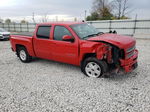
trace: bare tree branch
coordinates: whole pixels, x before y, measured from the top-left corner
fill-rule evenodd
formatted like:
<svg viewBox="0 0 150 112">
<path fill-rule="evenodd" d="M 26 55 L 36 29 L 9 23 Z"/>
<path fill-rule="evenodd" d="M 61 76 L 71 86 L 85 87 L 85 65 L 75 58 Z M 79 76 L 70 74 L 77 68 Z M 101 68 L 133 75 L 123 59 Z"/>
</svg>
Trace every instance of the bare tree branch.
<svg viewBox="0 0 150 112">
<path fill-rule="evenodd" d="M 110 2 L 108 1 L 110 0 L 94 0 L 93 5 L 93 9 L 92 7 L 93 11 L 91 12 L 97 12 L 98 13 L 100 17 L 104 17 L 106 9 L 109 10 L 107 11 L 111 13 L 112 11 L 112 7 Z"/>
<path fill-rule="evenodd" d="M 114 3 L 114 9 L 116 13 L 118 19 L 122 19 L 121 18 L 126 16 L 130 11 L 129 12 L 130 9 L 129 0 L 114 0 L 113 5 Z"/>
</svg>

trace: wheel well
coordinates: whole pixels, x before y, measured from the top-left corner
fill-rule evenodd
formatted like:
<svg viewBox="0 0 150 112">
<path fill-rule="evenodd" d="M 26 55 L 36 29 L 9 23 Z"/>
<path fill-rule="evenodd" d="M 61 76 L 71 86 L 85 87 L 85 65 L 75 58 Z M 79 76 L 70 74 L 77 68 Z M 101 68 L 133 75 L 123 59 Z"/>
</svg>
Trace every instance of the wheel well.
<svg viewBox="0 0 150 112">
<path fill-rule="evenodd" d="M 86 59 L 90 57 L 96 57 L 96 53 L 89 53 L 85 54 L 81 62 L 81 66 L 84 61 Z"/>
<path fill-rule="evenodd" d="M 27 48 L 23 45 L 17 44 L 16 45 L 16 53 L 18 56 L 18 49 L 21 47 Z"/>
</svg>

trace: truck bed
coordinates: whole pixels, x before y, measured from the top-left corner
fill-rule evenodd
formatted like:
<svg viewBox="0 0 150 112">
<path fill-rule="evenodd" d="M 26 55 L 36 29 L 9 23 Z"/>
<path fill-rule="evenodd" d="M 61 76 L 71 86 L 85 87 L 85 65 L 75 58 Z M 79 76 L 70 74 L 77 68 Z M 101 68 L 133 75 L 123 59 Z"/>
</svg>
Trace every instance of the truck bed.
<svg viewBox="0 0 150 112">
<path fill-rule="evenodd" d="M 28 33 L 22 32 L 24 33 L 18 33 L 14 34 L 16 33 L 11 34 L 11 36 L 10 40 L 13 51 L 17 52 L 16 51 L 17 49 L 17 45 L 20 45 L 25 47 L 30 55 L 33 56 L 35 56 L 34 52 L 33 43 L 33 37 L 32 33 L 26 32 Z"/>
<path fill-rule="evenodd" d="M 24 36 L 28 36 L 32 37 L 33 36 L 33 32 L 14 32 L 10 34 L 13 35 L 17 35 Z"/>
</svg>

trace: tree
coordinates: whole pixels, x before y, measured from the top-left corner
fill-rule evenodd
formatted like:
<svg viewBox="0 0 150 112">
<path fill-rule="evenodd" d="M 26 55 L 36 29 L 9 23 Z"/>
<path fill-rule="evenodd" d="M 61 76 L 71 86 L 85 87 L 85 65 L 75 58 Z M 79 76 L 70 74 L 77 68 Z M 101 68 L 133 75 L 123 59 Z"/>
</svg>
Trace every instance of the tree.
<svg viewBox="0 0 150 112">
<path fill-rule="evenodd" d="M 75 23 L 77 20 L 76 16 L 74 19 Z"/>
<path fill-rule="evenodd" d="M 86 20 L 89 21 L 95 20 L 99 20 L 99 16 L 97 12 L 92 12 L 90 16 L 87 16 Z"/>
<path fill-rule="evenodd" d="M 111 20 L 113 16 L 113 15 L 109 10 L 107 7 L 104 7 L 102 11 L 101 11 L 103 15 L 100 19 L 105 20 Z"/>
<path fill-rule="evenodd" d="M 112 7 L 111 2 L 110 2 L 107 0 L 94 0 L 92 10 L 91 16 L 89 16 L 88 15 L 87 20 L 107 20 L 112 18 L 113 16 L 112 11 Z"/>
<path fill-rule="evenodd" d="M 13 21 L 10 23 L 14 24 L 17 22 Z"/>
<path fill-rule="evenodd" d="M 112 16 L 112 6 L 110 1 L 108 0 L 95 0 L 93 3 L 93 11 L 98 13 L 99 17 L 102 19 L 106 17 L 107 18 L 106 16 Z"/>
<path fill-rule="evenodd" d="M 120 19 L 129 18 L 125 16 L 130 12 L 130 7 L 129 0 L 114 0 L 113 3 L 114 11 L 116 14 L 117 19 Z"/>
<path fill-rule="evenodd" d="M 4 22 L 2 21 L 4 20 L 0 18 L 0 23 Z"/>
<path fill-rule="evenodd" d="M 11 23 L 11 19 L 6 19 L 5 22 L 6 23 L 8 24 Z"/>
<path fill-rule="evenodd" d="M 23 21 L 22 19 L 20 23 L 25 24 L 29 22 L 25 20 L 24 20 Z"/>
<path fill-rule="evenodd" d="M 120 19 L 130 19 L 127 16 L 128 12 L 129 14 L 130 9 L 131 5 L 130 7 L 129 0 L 94 0 L 92 10 L 91 15 L 86 18 L 86 20 L 105 20 Z"/>
</svg>

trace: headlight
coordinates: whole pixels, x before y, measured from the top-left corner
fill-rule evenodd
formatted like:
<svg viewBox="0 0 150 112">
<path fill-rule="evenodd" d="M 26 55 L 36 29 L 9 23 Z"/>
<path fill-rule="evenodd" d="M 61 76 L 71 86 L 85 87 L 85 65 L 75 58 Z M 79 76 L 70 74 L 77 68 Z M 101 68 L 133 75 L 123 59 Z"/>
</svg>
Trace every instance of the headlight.
<svg viewBox="0 0 150 112">
<path fill-rule="evenodd" d="M 135 44 L 134 46 L 131 47 L 126 50 L 127 55 L 126 59 L 127 57 L 127 59 L 133 56 L 134 54 L 134 52 L 136 48 Z"/>
<path fill-rule="evenodd" d="M 129 53 L 135 49 L 137 47 L 133 46 L 129 48 L 128 48 L 126 52 Z"/>
<path fill-rule="evenodd" d="M 133 56 L 135 52 L 134 51 L 128 54 L 127 55 L 127 59 Z"/>
</svg>

